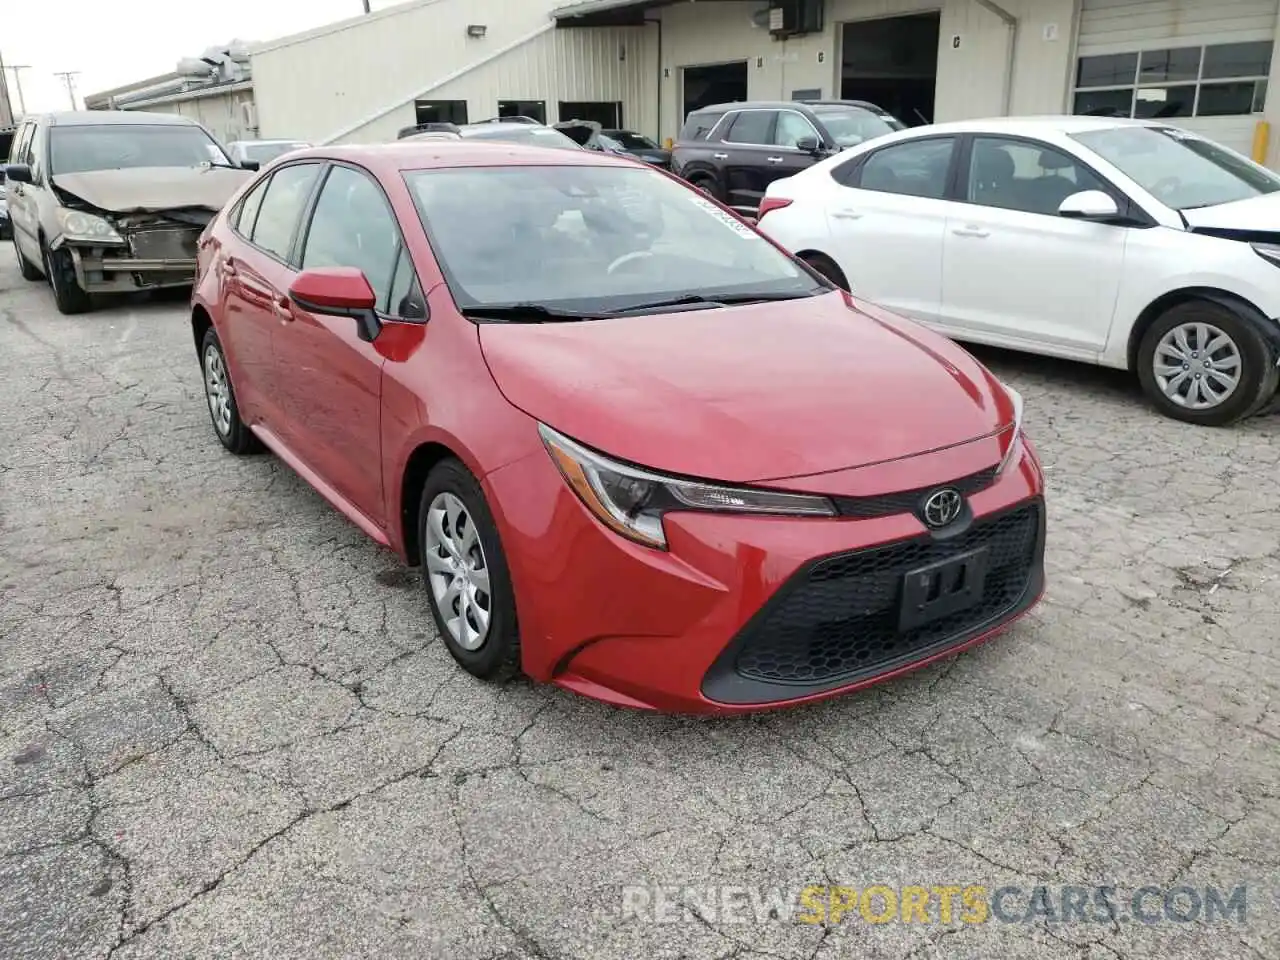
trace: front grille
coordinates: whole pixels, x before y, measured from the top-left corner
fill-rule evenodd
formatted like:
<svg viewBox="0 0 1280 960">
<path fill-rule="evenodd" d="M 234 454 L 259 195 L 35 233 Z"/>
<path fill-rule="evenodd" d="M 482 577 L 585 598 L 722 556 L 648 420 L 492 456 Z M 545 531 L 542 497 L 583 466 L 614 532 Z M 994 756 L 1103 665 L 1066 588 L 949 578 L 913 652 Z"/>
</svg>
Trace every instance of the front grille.
<svg viewBox="0 0 1280 960">
<path fill-rule="evenodd" d="M 136 259 L 151 260 L 194 260 L 197 255 L 197 245 L 200 232 L 198 228 L 166 228 L 141 229 L 130 233 L 128 239 L 132 257 Z"/>
<path fill-rule="evenodd" d="M 1042 505 L 1037 500 L 996 517 L 978 520 L 964 533 L 945 541 L 926 536 L 887 546 L 826 558 L 796 575 L 745 629 L 736 643 L 736 672 L 746 679 L 768 683 L 831 685 L 833 681 L 848 682 L 875 674 L 953 639 L 957 644 L 982 627 L 1014 612 L 1026 595 L 1038 568 Z M 898 616 L 904 577 L 908 572 L 983 547 L 989 549 L 989 563 L 980 601 L 976 605 L 904 632 L 898 632 Z"/>
<path fill-rule="evenodd" d="M 925 498 L 933 492 L 944 487 L 952 487 L 960 492 L 966 499 L 990 486 L 996 478 L 997 467 L 992 467 L 949 483 L 942 483 L 912 490 L 864 497 L 832 497 L 841 516 L 867 518 L 914 512 L 918 513 Z"/>
</svg>

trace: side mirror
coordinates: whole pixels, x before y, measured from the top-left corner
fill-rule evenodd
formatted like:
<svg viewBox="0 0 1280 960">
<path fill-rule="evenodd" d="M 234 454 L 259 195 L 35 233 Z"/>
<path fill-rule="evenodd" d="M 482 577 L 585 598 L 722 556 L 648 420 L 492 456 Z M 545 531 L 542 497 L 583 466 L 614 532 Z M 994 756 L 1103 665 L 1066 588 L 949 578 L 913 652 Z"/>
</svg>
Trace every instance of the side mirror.
<svg viewBox="0 0 1280 960">
<path fill-rule="evenodd" d="M 809 136 L 798 139 L 796 143 L 796 149 L 804 153 L 815 154 L 821 151 L 821 144 L 817 137 Z"/>
<path fill-rule="evenodd" d="M 324 267 L 304 271 L 294 281 L 289 290 L 290 299 L 302 310 L 319 315 L 349 317 L 356 321 L 358 334 L 361 340 L 372 342 L 377 336 L 382 326 L 375 309 L 376 296 L 363 271 L 349 267 Z"/>
<path fill-rule="evenodd" d="M 239 166 L 243 169 L 249 171 L 257 171 L 260 169 L 261 165 L 259 161 L 251 160 L 246 160 L 240 162 Z"/>
<path fill-rule="evenodd" d="M 1064 218 L 1102 222 L 1113 220 L 1119 216 L 1119 209 L 1113 198 L 1104 192 L 1095 190 L 1088 190 L 1072 194 L 1063 200 L 1058 209 L 1058 215 Z"/>
<path fill-rule="evenodd" d="M 32 172 L 30 166 L 26 164 L 9 164 L 5 167 L 6 179 L 11 182 L 32 184 Z"/>
</svg>

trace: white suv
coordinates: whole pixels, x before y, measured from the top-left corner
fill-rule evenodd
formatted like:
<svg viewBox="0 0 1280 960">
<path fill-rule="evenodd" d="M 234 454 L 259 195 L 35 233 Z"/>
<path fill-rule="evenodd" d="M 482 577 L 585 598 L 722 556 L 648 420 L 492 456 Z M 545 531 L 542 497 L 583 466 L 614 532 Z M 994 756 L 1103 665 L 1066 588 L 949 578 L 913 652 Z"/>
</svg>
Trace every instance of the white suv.
<svg viewBox="0 0 1280 960">
<path fill-rule="evenodd" d="M 1274 397 L 1280 376 L 1280 176 L 1211 141 L 1163 123 L 1084 117 L 1053 117 L 956 122 L 903 131 L 854 148 L 769 187 L 760 215 L 760 229 L 852 293 L 906 315 L 954 338 L 1133 370 L 1156 406 L 1171 416 L 1194 423 L 1224 425 L 1258 411 Z"/>
</svg>

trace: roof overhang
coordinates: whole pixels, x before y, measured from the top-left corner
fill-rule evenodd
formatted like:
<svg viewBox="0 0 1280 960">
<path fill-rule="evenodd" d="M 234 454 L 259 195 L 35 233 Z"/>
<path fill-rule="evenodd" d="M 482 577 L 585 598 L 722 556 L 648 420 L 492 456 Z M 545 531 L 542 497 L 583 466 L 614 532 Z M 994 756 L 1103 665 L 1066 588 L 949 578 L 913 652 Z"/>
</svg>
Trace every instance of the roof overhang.
<svg viewBox="0 0 1280 960">
<path fill-rule="evenodd" d="M 642 26 L 646 21 L 645 14 L 654 9 L 681 3 L 697 2 L 695 0 L 583 0 L 555 9 L 552 15 L 559 27 Z M 758 4 L 763 0 L 749 0 Z"/>
</svg>

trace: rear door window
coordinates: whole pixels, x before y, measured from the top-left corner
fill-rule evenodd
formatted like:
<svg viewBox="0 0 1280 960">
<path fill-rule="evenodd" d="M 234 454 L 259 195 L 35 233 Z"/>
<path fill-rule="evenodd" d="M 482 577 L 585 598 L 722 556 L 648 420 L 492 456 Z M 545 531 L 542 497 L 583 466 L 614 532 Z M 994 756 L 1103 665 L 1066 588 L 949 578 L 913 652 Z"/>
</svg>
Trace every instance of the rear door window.
<svg viewBox="0 0 1280 960">
<path fill-rule="evenodd" d="M 271 179 L 261 203 L 250 238 L 254 244 L 283 261 L 288 262 L 297 228 L 321 167 L 315 163 L 290 165 L 277 171 Z"/>
<path fill-rule="evenodd" d="M 680 134 L 679 139 L 685 141 L 705 141 L 723 115 L 722 113 L 700 112 L 695 112 L 687 118 L 685 125 Z"/>
<path fill-rule="evenodd" d="M 764 110 L 741 111 L 733 118 L 732 125 L 723 139 L 727 142 L 748 145 L 768 145 L 772 143 L 776 112 Z"/>
<path fill-rule="evenodd" d="M 857 176 L 857 182 L 849 185 L 872 191 L 937 199 L 945 199 L 955 141 L 950 137 L 936 137 L 896 144 L 874 152 L 864 162 Z"/>
</svg>

